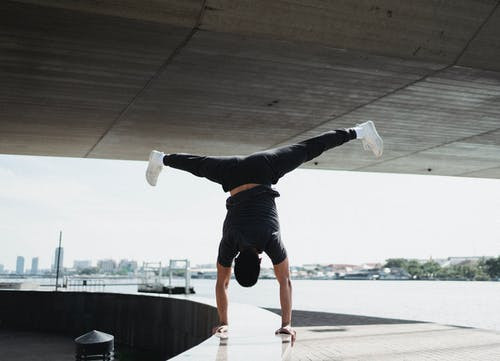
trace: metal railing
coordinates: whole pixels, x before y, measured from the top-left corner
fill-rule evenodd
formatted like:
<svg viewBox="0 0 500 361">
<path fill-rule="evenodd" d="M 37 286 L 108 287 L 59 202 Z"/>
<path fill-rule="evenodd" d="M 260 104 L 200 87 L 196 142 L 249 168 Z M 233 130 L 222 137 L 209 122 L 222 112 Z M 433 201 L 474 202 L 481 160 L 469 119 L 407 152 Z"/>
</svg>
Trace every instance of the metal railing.
<svg viewBox="0 0 500 361">
<path fill-rule="evenodd" d="M 70 290 L 86 291 L 90 291 L 103 290 L 106 285 L 105 281 L 101 279 L 91 278 L 81 278 L 65 277 L 63 280 L 63 288 Z"/>
</svg>

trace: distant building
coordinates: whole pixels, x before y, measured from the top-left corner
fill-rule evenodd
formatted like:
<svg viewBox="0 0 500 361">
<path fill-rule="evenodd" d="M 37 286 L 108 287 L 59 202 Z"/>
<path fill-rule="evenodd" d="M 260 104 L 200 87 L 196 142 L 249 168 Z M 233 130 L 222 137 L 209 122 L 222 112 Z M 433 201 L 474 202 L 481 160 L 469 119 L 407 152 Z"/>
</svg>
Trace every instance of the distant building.
<svg viewBox="0 0 500 361">
<path fill-rule="evenodd" d="M 382 266 L 382 264 L 380 263 L 365 263 L 360 267 L 363 269 L 372 269 L 381 268 Z"/>
<path fill-rule="evenodd" d="M 76 270 L 81 270 L 91 268 L 91 261 L 89 260 L 75 260 L 73 264 L 73 268 Z"/>
<path fill-rule="evenodd" d="M 121 271 L 125 271 L 129 273 L 135 273 L 138 267 L 138 266 L 137 262 L 133 260 L 123 259 L 119 261 L 118 270 Z"/>
<path fill-rule="evenodd" d="M 4 273 L 4 265 L 2 264 L 0 264 L 0 274 Z"/>
<path fill-rule="evenodd" d="M 386 280 L 408 280 L 412 278 L 410 274 L 405 270 L 401 268 L 397 267 L 392 267 L 390 268 L 383 268 L 379 274 L 379 279 Z"/>
<path fill-rule="evenodd" d="M 57 265 L 58 257 L 59 255 L 59 269 L 62 270 L 63 268 L 63 267 L 64 247 L 58 247 L 55 249 L 54 256 L 54 260 L 52 270 L 55 271 L 57 270 Z"/>
<path fill-rule="evenodd" d="M 110 273 L 115 271 L 117 267 L 116 263 L 114 260 L 110 259 L 103 259 L 105 260 L 100 260 L 97 262 L 97 266 L 100 271 L 106 273 Z"/>
<path fill-rule="evenodd" d="M 327 278 L 332 279 L 341 278 L 347 274 L 360 269 L 361 267 L 357 265 L 347 264 L 331 264 L 324 268 L 325 274 Z"/>
<path fill-rule="evenodd" d="M 30 273 L 34 275 L 38 274 L 39 263 L 39 259 L 38 257 L 34 257 L 33 256 L 31 265 L 31 269 Z"/>
<path fill-rule="evenodd" d="M 24 257 L 20 256 L 18 256 L 16 262 L 16 274 L 21 275 L 25 274 L 24 273 Z"/>
<path fill-rule="evenodd" d="M 348 264 L 331 264 L 330 266 L 329 264 L 330 271 L 341 274 L 344 273 L 344 274 L 356 270 L 360 269 L 360 266 L 356 265 Z"/>
<path fill-rule="evenodd" d="M 485 257 L 480 256 L 482 257 L 472 256 L 474 257 L 449 257 L 441 262 L 439 262 L 442 267 L 454 266 L 455 265 L 472 263 L 477 262 L 478 262 Z"/>
</svg>

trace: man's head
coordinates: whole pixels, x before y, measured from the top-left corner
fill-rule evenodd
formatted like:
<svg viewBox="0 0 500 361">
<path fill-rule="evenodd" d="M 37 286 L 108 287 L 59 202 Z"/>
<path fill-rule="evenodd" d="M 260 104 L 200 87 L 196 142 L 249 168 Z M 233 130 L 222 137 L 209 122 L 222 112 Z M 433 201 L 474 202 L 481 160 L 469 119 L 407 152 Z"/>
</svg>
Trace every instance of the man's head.
<svg viewBox="0 0 500 361">
<path fill-rule="evenodd" d="M 256 284 L 259 276 L 260 270 L 260 263 L 261 259 L 258 254 L 257 250 L 253 248 L 247 248 L 242 250 L 236 258 L 235 261 L 234 271 L 235 277 L 239 284 L 244 287 L 250 287 Z"/>
</svg>

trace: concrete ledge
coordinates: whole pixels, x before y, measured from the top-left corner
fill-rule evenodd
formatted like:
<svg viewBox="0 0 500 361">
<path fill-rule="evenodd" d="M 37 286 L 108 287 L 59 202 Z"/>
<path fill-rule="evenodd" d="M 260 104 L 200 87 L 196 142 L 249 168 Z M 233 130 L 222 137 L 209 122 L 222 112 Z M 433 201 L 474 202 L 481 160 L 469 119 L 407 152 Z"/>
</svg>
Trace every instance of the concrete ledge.
<svg viewBox="0 0 500 361">
<path fill-rule="evenodd" d="M 176 361 L 185 360 L 214 360 L 218 361 L 233 360 L 245 361 L 264 360 L 289 360 L 291 356 L 291 341 L 289 336 L 275 336 L 274 331 L 279 328 L 281 321 L 280 317 L 266 310 L 249 305 L 231 303 L 229 311 L 229 327 L 228 338 L 225 340 L 213 336 L 197 346 L 184 352 L 172 359 Z"/>
</svg>

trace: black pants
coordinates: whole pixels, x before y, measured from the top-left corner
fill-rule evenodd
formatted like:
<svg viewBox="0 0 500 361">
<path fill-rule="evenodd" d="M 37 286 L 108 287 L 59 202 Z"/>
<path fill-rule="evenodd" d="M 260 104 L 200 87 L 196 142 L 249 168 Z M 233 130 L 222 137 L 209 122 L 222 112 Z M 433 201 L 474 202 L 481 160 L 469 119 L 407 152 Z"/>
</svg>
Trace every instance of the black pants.
<svg viewBox="0 0 500 361">
<path fill-rule="evenodd" d="M 320 135 L 295 144 L 259 152 L 246 156 L 212 157 L 184 154 L 169 154 L 164 157 L 164 165 L 190 172 L 194 175 L 205 178 L 222 185 L 225 192 L 247 183 L 268 184 L 276 184 L 279 179 L 305 162 L 309 161 L 330 149 L 356 138 L 355 130 L 341 129 L 327 132 Z"/>
</svg>

